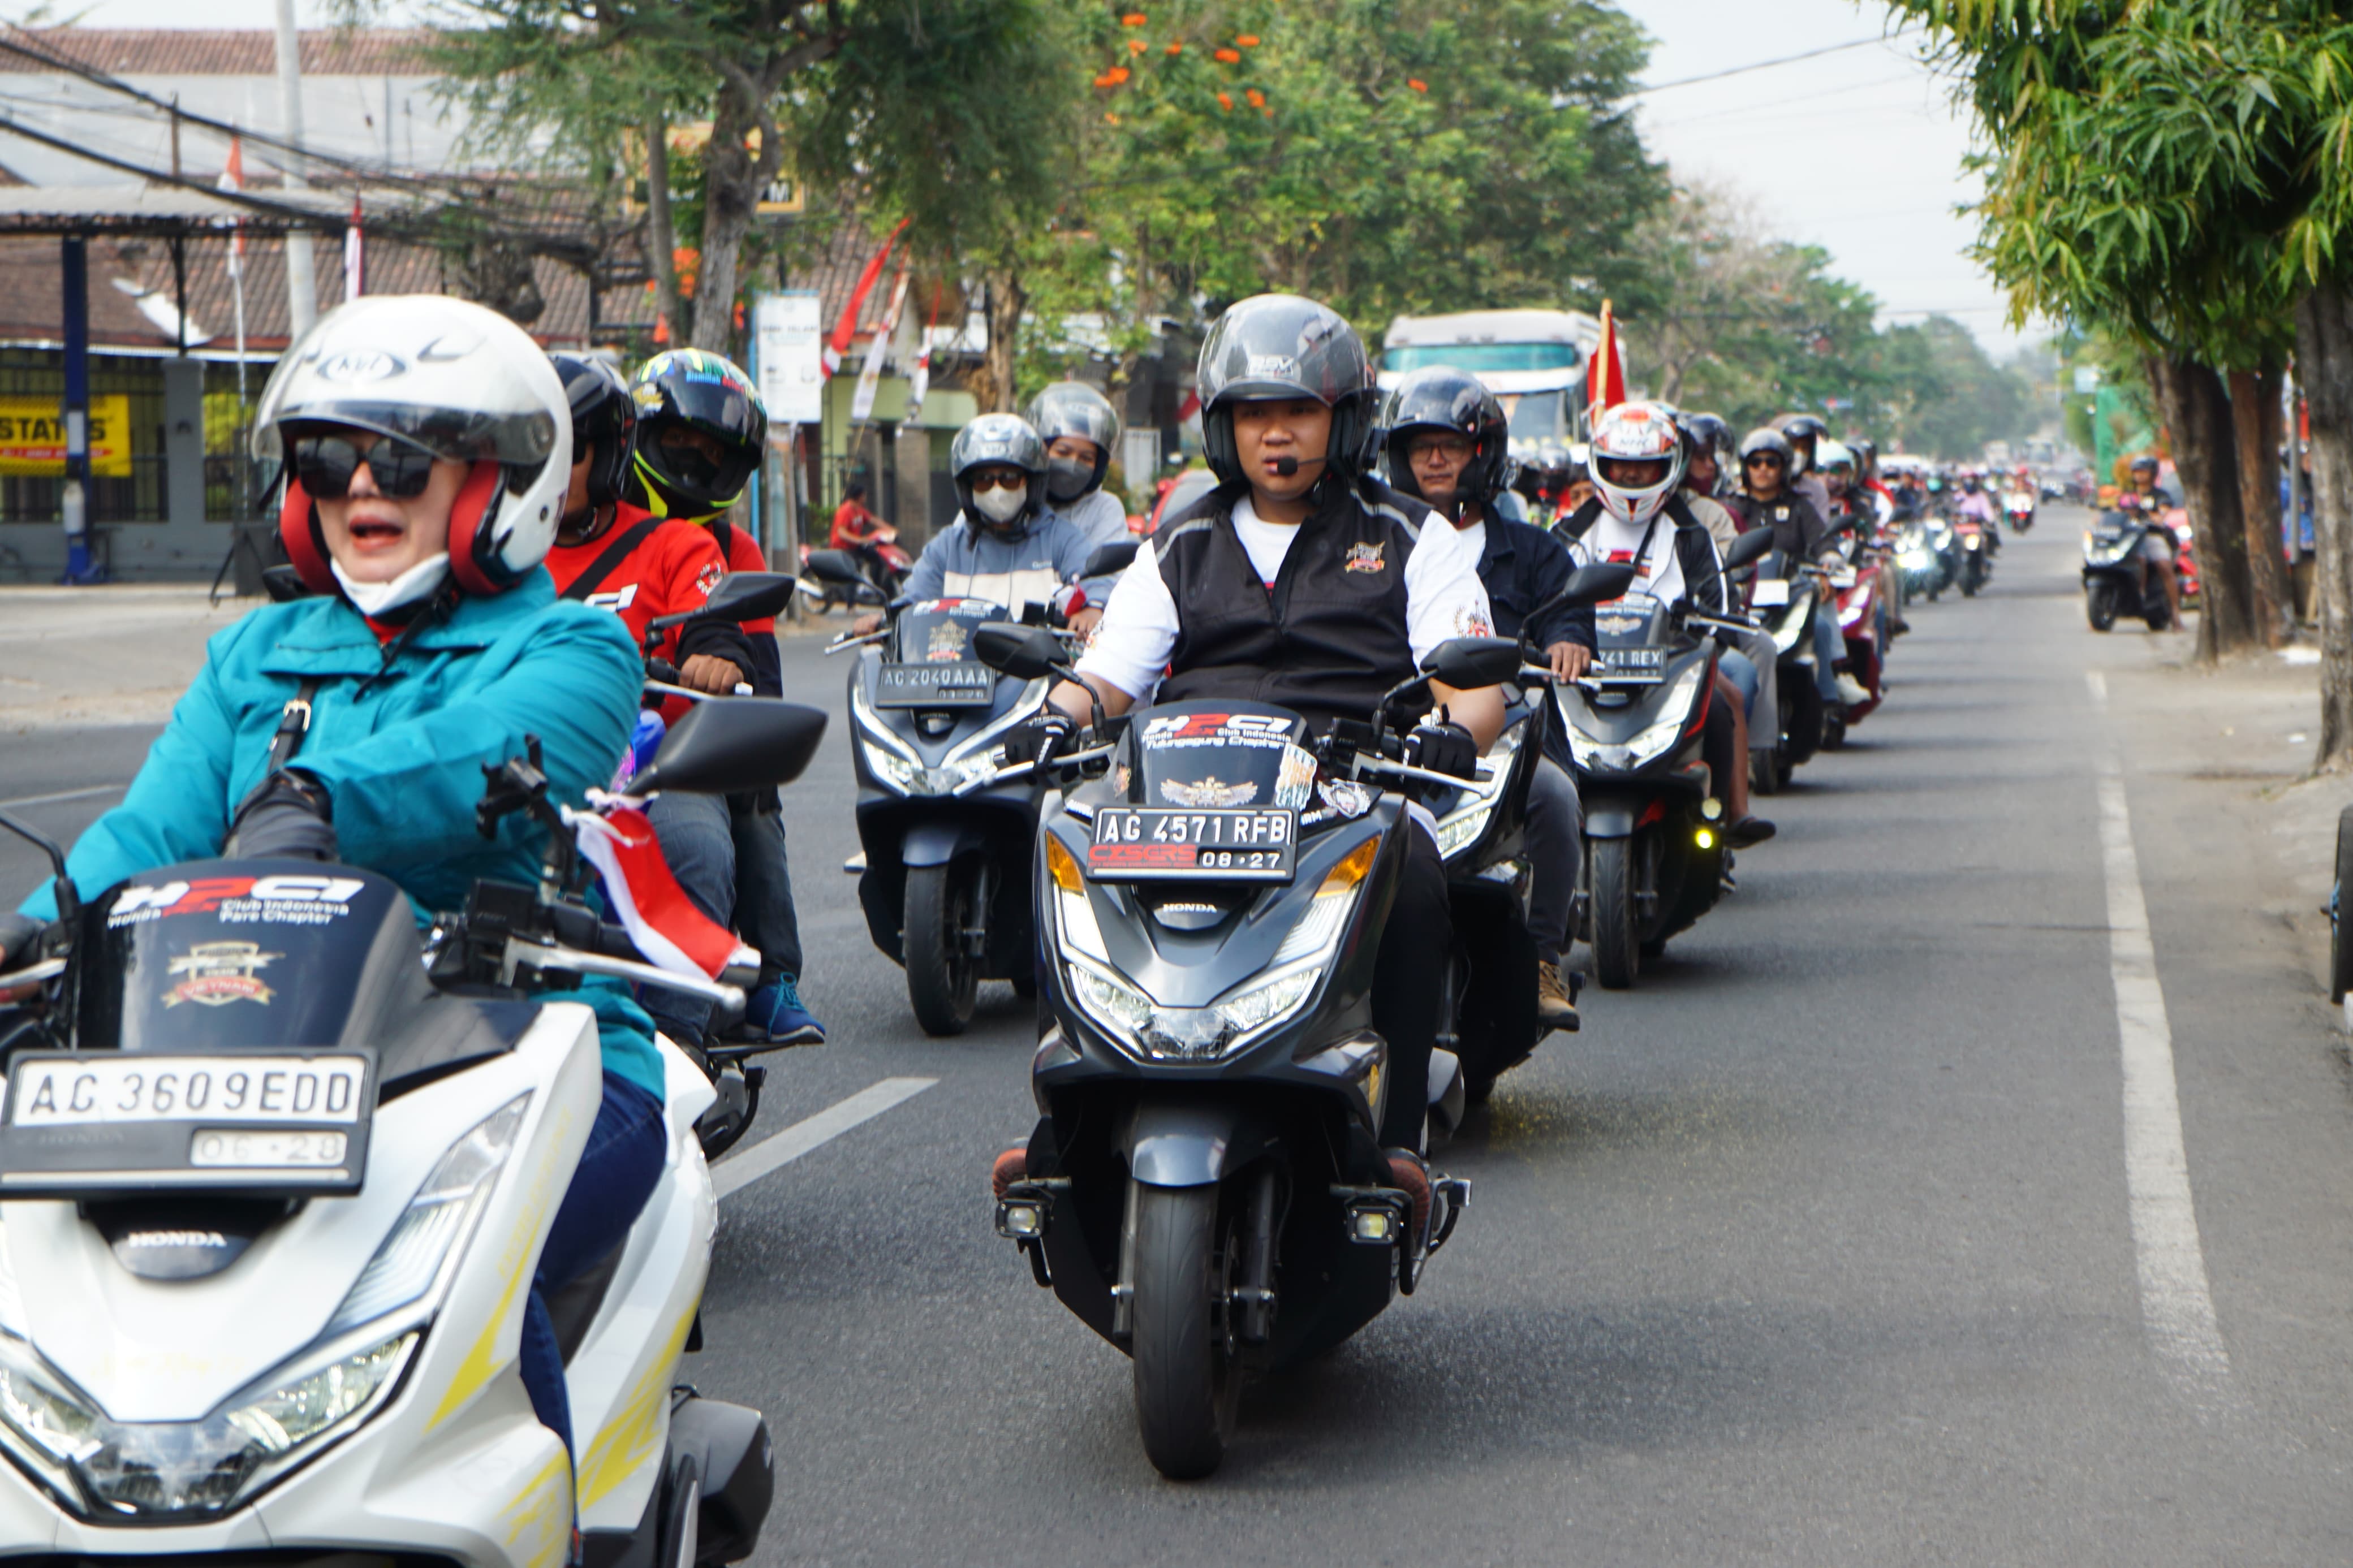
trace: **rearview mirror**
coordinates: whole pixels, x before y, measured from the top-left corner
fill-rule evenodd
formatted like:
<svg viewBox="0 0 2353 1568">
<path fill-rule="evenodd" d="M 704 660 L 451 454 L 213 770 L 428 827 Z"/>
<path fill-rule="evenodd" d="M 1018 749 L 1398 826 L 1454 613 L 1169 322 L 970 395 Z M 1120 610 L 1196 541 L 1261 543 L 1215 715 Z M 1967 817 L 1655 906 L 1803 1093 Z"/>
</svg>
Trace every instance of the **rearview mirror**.
<svg viewBox="0 0 2353 1568">
<path fill-rule="evenodd" d="M 1070 661 L 1058 637 L 1047 626 L 1026 626 L 1002 622 L 989 622 L 976 628 L 971 644 L 975 658 L 997 671 L 1025 680 L 1035 679 L 1068 670 Z"/>
<path fill-rule="evenodd" d="M 1771 528 L 1758 527 L 1744 532 L 1722 553 L 1722 566 L 1725 571 L 1733 571 L 1755 564 L 1764 559 L 1775 548 L 1775 536 Z"/>
<path fill-rule="evenodd" d="M 1531 626 L 1554 611 L 1565 607 L 1580 608 L 1622 597 L 1635 581 L 1635 569 L 1625 563 L 1594 563 L 1574 569 L 1565 583 L 1561 591 L 1529 613 L 1523 626 Z"/>
<path fill-rule="evenodd" d="M 725 574 L 716 584 L 702 607 L 694 613 L 696 618 L 714 618 L 739 622 L 770 617 L 781 612 L 791 599 L 795 580 L 791 574 L 744 572 Z"/>
<path fill-rule="evenodd" d="M 1422 671 L 1434 680 L 1457 689 L 1467 690 L 1496 685 L 1515 676 L 1521 665 L 1521 647 L 1515 640 L 1497 637 L 1457 637 L 1440 644 L 1421 665 Z"/>
<path fill-rule="evenodd" d="M 1131 540 L 1108 543 L 1097 547 L 1087 559 L 1080 574 L 1082 578 L 1094 578 L 1116 575 L 1124 572 L 1136 557 L 1140 542 Z"/>
<path fill-rule="evenodd" d="M 809 575 L 828 585 L 854 589 L 864 588 L 871 589 L 871 585 L 849 552 L 837 550 L 822 550 L 810 552 L 804 565 Z"/>
<path fill-rule="evenodd" d="M 652 759 L 627 786 L 632 795 L 648 795 L 662 790 L 703 794 L 733 794 L 776 786 L 798 777 L 811 760 L 825 731 L 828 715 L 823 710 L 771 699 L 735 698 L 697 703 L 671 727 Z"/>
</svg>

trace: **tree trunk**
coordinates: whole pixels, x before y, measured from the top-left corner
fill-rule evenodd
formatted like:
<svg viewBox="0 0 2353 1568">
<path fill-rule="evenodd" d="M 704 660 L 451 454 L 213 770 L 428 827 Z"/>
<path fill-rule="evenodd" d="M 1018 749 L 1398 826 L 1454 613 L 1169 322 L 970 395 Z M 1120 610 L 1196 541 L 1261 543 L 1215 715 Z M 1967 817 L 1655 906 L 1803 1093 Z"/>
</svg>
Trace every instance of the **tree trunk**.
<svg viewBox="0 0 2353 1568">
<path fill-rule="evenodd" d="M 703 152 L 704 188 L 703 232 L 697 277 L 694 345 L 723 355 L 730 353 L 734 336 L 733 310 L 742 248 L 767 177 L 744 142 L 757 122 L 739 89 L 732 83 L 719 94 L 712 133 Z"/>
<path fill-rule="evenodd" d="M 644 127 L 647 153 L 648 188 L 648 250 L 657 285 L 659 318 L 669 324 L 670 347 L 683 344 L 690 326 L 689 307 L 681 295 L 675 260 L 676 240 L 670 201 L 666 118 L 658 96 L 650 101 Z"/>
<path fill-rule="evenodd" d="M 968 383 L 982 412 L 1014 412 L 1016 407 L 1018 332 L 1028 297 L 1018 272 L 1007 270 L 989 273 L 986 285 L 986 312 L 988 340 L 980 373 Z"/>
<path fill-rule="evenodd" d="M 2277 460 L 2284 434 L 2281 398 L 2284 369 L 2274 362 L 2257 372 L 2233 370 L 2229 378 L 2239 495 L 2250 565 L 2253 614 L 2257 635 L 2267 647 L 2279 647 L 2293 636 L 2293 600 L 2283 547 Z"/>
<path fill-rule="evenodd" d="M 2296 374 L 2310 410 L 2318 610 L 2322 655 L 2320 688 L 2321 713 L 2315 769 L 2341 769 L 2353 764 L 2353 291 L 2335 282 L 2312 289 L 2296 306 Z"/>
<path fill-rule="evenodd" d="M 2196 658 L 2207 663 L 2254 645 L 2251 584 L 2244 528 L 2240 509 L 2230 407 L 2221 379 L 2212 369 L 2185 359 L 2151 355 L 2146 364 L 2171 442 L 2193 535 L 2201 595 Z"/>
</svg>

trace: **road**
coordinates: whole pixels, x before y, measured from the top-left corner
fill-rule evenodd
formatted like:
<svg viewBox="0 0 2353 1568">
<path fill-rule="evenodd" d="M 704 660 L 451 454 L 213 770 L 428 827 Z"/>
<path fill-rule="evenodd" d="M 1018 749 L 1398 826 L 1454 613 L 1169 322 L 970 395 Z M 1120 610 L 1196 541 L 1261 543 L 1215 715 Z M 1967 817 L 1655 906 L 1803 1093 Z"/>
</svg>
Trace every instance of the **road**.
<svg viewBox="0 0 2353 1568">
<path fill-rule="evenodd" d="M 1134 1441 L 1126 1362 L 1065 1313 L 988 1226 L 987 1160 L 1028 1128 L 1029 1008 L 992 986 L 970 1036 L 934 1043 L 913 1027 L 896 970 L 871 949 L 839 861 L 853 850 L 841 723 L 788 809 L 815 1004 L 834 1042 L 777 1060 L 761 1130 L 785 1130 L 890 1079 L 904 1080 L 796 1135 L 796 1157 L 725 1199 L 695 1384 L 768 1413 L 781 1487 L 759 1563 L 2316 1563 L 2352 1556 L 2353 1096 L 2300 940 L 2278 919 L 2275 853 L 2229 778 L 2167 727 L 2179 642 L 2085 631 L 2073 574 L 2080 515 L 2057 510 L 2011 545 L 1984 598 L 1916 608 L 1890 704 L 1765 808 L 1781 836 L 1742 857 L 1739 889 L 1626 994 L 1589 992 L 1583 1035 L 1551 1039 L 1439 1162 L 1477 1180 L 1476 1204 L 1422 1289 L 1323 1363 L 1246 1394 L 1241 1437 L 1209 1482 L 1160 1482 Z M 54 731 L 0 749 L 0 800 L 122 781 L 152 731 Z M 788 679 L 839 709 L 839 673 L 805 639 L 787 644 Z M 74 830 L 103 799 L 27 806 L 47 830 Z M 26 887 L 37 864 L 0 848 L 0 889 Z M 2285 776 L 2284 749 L 2251 771 Z"/>
</svg>

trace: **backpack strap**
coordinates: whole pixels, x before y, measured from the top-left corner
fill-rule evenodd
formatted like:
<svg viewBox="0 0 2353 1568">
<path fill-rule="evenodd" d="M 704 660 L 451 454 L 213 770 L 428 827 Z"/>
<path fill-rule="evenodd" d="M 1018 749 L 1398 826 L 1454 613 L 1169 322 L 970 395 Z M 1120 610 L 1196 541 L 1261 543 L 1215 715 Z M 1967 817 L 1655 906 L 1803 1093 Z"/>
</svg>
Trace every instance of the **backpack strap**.
<svg viewBox="0 0 2353 1568">
<path fill-rule="evenodd" d="M 618 566 L 664 520 L 657 517 L 648 517 L 638 521 L 614 540 L 563 593 L 561 597 L 576 601 L 586 601 Z"/>
</svg>

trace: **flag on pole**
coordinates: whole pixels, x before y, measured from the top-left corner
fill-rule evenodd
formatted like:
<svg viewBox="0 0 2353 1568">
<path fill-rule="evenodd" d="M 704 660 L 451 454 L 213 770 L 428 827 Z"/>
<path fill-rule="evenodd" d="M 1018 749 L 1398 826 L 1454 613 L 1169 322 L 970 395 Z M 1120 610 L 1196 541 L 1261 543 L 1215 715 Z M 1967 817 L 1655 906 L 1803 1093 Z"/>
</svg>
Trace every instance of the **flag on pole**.
<svg viewBox="0 0 2353 1568">
<path fill-rule="evenodd" d="M 1588 425 L 1606 410 L 1626 401 L 1625 373 L 1610 302 L 1605 300 L 1600 313 L 1600 340 L 1588 363 Z"/>
<path fill-rule="evenodd" d="M 936 326 L 943 286 L 936 284 L 918 357 L 911 374 L 907 407 L 902 419 L 903 424 L 912 425 L 917 422 L 929 384 L 932 355 L 932 338 Z"/>
<path fill-rule="evenodd" d="M 602 812 L 565 810 L 565 816 L 581 852 L 599 871 L 615 910 L 637 948 L 658 967 L 675 973 L 716 979 L 730 963 L 757 966 L 759 952 L 740 943 L 733 933 L 703 915 L 690 900 L 664 859 L 650 820 L 638 809 L 614 805 Z"/>
<path fill-rule="evenodd" d="M 866 300 L 887 263 L 891 252 L 908 222 L 903 218 L 862 271 L 822 353 L 826 376 L 836 374 L 855 336 L 857 325 Z"/>
<path fill-rule="evenodd" d="M 361 200 L 355 193 L 353 200 L 351 218 L 344 238 L 343 261 L 345 302 L 358 299 L 363 293 L 364 268 Z"/>
<path fill-rule="evenodd" d="M 216 188 L 230 192 L 241 192 L 243 188 L 241 138 L 233 135 L 226 165 L 216 184 Z M 244 247 L 241 220 L 231 220 L 231 236 L 227 272 L 232 279 L 241 279 Z"/>
<path fill-rule="evenodd" d="M 861 425 L 871 417 L 881 372 L 895 333 L 909 284 L 909 273 L 902 265 L 883 318 L 872 338 L 854 391 L 850 413 L 852 425 Z"/>
</svg>

